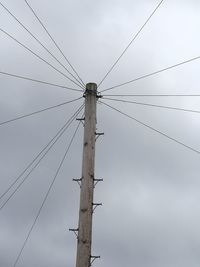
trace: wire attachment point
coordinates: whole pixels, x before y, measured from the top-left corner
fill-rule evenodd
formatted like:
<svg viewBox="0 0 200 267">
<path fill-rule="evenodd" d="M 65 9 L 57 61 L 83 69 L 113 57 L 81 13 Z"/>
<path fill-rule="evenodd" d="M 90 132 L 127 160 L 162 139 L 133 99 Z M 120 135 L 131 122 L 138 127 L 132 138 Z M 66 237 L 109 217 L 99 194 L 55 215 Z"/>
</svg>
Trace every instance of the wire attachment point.
<svg viewBox="0 0 200 267">
<path fill-rule="evenodd" d="M 84 121 L 86 119 L 84 118 L 78 118 L 75 120 L 80 121 Z"/>
<path fill-rule="evenodd" d="M 97 99 L 103 98 L 103 97 L 100 92 L 97 92 Z"/>
<path fill-rule="evenodd" d="M 76 120 L 81 122 L 84 127 L 84 124 L 85 118 L 77 118 Z"/>
<path fill-rule="evenodd" d="M 93 214 L 94 212 L 95 211 L 97 207 L 102 206 L 102 203 L 94 203 L 92 204 L 93 206 Z"/>
<path fill-rule="evenodd" d="M 92 265 L 96 259 L 100 259 L 102 257 L 98 256 L 92 256 L 90 257 L 91 259 L 90 266 L 92 266 Z"/>
<path fill-rule="evenodd" d="M 103 131 L 102 133 L 95 132 L 96 137 L 95 141 L 97 141 L 97 140 L 100 136 L 104 136 L 104 135 Z"/>
<path fill-rule="evenodd" d="M 94 179 L 94 189 L 99 182 L 103 182 L 103 179 Z"/>
<path fill-rule="evenodd" d="M 78 179 L 74 179 L 71 181 L 77 182 L 81 189 L 81 186 L 82 178 Z"/>
<path fill-rule="evenodd" d="M 78 233 L 79 229 L 78 228 L 76 229 L 69 229 L 69 231 L 74 233 L 78 239 Z"/>
</svg>

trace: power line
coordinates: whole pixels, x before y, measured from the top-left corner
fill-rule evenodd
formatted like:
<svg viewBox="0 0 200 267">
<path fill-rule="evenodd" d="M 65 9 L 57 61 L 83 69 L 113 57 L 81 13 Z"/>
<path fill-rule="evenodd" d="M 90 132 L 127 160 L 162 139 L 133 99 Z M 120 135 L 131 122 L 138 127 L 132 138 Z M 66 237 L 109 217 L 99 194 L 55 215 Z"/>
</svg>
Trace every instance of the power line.
<svg viewBox="0 0 200 267">
<path fill-rule="evenodd" d="M 60 104 L 56 105 L 46 108 L 30 113 L 22 116 L 17 117 L 13 119 L 8 120 L 3 122 L 0 122 L 0 126 L 13 122 L 19 120 L 23 118 L 26 118 L 40 113 L 53 109 L 60 107 L 67 104 L 72 103 L 78 100 L 82 99 L 82 97 L 80 97 L 75 99 L 74 99 L 70 101 L 64 102 Z"/>
<path fill-rule="evenodd" d="M 78 114 L 80 113 L 84 106 L 84 103 L 71 117 L 65 124 L 57 133 L 47 144 L 39 153 L 31 162 L 25 169 L 13 182 L 0 197 L 0 201 L 10 190 L 19 180 L 34 163 L 38 158 L 42 155 L 42 156 L 38 161 L 32 168 L 29 172 L 23 179 L 15 189 L 4 203 L 0 206 L 0 210 L 2 210 L 4 207 L 17 191 L 23 184 L 28 178 L 30 175 L 36 168 L 42 160 L 56 143 L 64 133 L 69 127 L 72 123 Z M 44 152 L 45 152 L 43 155 L 42 154 Z"/>
<path fill-rule="evenodd" d="M 111 97 L 109 96 L 114 97 L 199 97 L 200 95 L 198 94 L 176 94 L 178 95 L 170 94 L 146 94 L 148 95 L 144 94 L 107 94 L 105 95 L 100 95 L 103 97 Z"/>
<path fill-rule="evenodd" d="M 125 103 L 127 103 L 139 105 L 153 107 L 161 108 L 165 109 L 174 110 L 188 112 L 196 113 L 200 113 L 200 111 L 199 110 L 195 110 L 185 109 L 174 107 L 159 105 L 152 104 L 146 103 L 137 102 L 133 101 L 129 101 L 116 99 L 108 98 L 102 98 L 104 99 L 114 101 Z"/>
<path fill-rule="evenodd" d="M 83 89 L 80 85 L 73 80 L 58 69 L 55 67 L 50 63 L 41 57 L 32 50 L 22 43 L 15 38 L 7 32 L 1 28 L 0 29 L 1 33 L 2 32 L 16 42 L 21 46 L 27 50 L 38 58 L 42 61 L 48 65 L 56 71 L 65 77 L 73 83 L 77 85 L 78 86 Z"/>
<path fill-rule="evenodd" d="M 78 83 L 82 86 L 81 82 L 63 65 L 57 58 L 53 53 L 51 53 L 49 49 L 34 35 L 20 20 L 5 6 L 0 2 L 0 4 L 14 19 L 29 33 L 48 53 L 49 54 L 66 70 Z"/>
<path fill-rule="evenodd" d="M 39 209 L 32 225 L 29 231 L 25 240 L 19 253 L 13 266 L 14 267 L 16 266 L 19 260 L 26 245 L 34 228 L 43 208 L 46 201 L 50 193 L 55 182 L 62 167 L 67 155 L 74 140 L 79 127 L 81 122 L 79 122 L 78 126 L 77 126 L 73 135 L 68 146 L 67 145 L 66 151 L 57 170 L 55 175 L 46 193 L 42 203 Z"/>
<path fill-rule="evenodd" d="M 185 64 L 200 59 L 200 56 L 193 58 L 188 60 L 165 68 L 151 73 L 146 75 L 144 75 L 134 79 L 120 84 L 106 89 L 101 91 L 102 92 L 108 91 L 113 89 L 116 88 L 132 83 L 136 81 L 141 80 L 148 77 L 155 75 L 160 73 L 171 69 Z"/>
<path fill-rule="evenodd" d="M 172 141 L 173 141 L 186 148 L 198 154 L 200 154 L 200 151 L 193 148 L 183 143 L 172 137 L 171 137 L 168 135 L 158 130 L 153 127 L 148 125 L 145 123 L 144 123 L 137 119 L 127 114 L 116 108 L 105 103 L 101 101 L 98 102 L 101 103 L 116 111 L 121 114 L 129 118 L 130 119 L 131 119 L 155 132 L 158 133 L 163 136 L 167 138 Z"/>
<path fill-rule="evenodd" d="M 45 31 L 56 47 L 69 65 L 80 80 L 85 88 L 85 84 L 78 73 L 70 62 L 68 58 L 65 55 L 55 40 L 47 29 L 44 24 L 38 16 L 34 10 L 28 2 L 29 1 L 24 0 L 27 5 L 38 21 Z"/>
<path fill-rule="evenodd" d="M 136 39 L 153 16 L 164 1 L 165 0 L 162 0 L 156 7 L 154 10 L 145 22 L 140 29 L 136 34 L 128 45 L 123 51 L 122 53 L 115 62 L 106 74 L 99 84 L 98 87 L 100 87 L 100 86 L 105 80 L 112 71 L 117 64 L 129 48 Z"/>
<path fill-rule="evenodd" d="M 22 79 L 30 81 L 39 83 L 47 85 L 55 86 L 56 87 L 63 88 L 69 90 L 80 92 L 82 92 L 82 90 L 72 88 L 56 84 L 52 83 L 51 83 L 44 81 L 39 80 L 27 77 L 18 75 L 5 72 L 0 71 L 0 75 L 1 74 L 9 76 L 16 78 Z"/>
</svg>

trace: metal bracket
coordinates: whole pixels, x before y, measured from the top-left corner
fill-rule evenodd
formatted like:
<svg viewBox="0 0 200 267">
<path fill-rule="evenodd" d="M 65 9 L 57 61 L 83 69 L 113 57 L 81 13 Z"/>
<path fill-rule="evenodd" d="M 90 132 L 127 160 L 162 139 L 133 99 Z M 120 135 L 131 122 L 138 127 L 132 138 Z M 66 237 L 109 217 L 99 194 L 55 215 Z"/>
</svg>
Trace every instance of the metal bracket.
<svg viewBox="0 0 200 267">
<path fill-rule="evenodd" d="M 103 98 L 103 97 L 100 92 L 97 92 L 96 95 L 97 100 L 98 99 Z M 83 95 L 84 99 L 86 97 L 86 93 L 87 89 L 86 89 Z"/>
<path fill-rule="evenodd" d="M 102 206 L 102 203 L 94 203 L 92 204 L 93 206 L 93 214 L 94 212 L 95 211 L 97 207 Z"/>
<path fill-rule="evenodd" d="M 85 118 L 76 118 L 76 120 L 81 122 L 84 127 L 84 124 Z"/>
<path fill-rule="evenodd" d="M 81 189 L 81 184 L 82 178 L 79 179 L 75 179 L 71 180 L 77 182 Z"/>
<path fill-rule="evenodd" d="M 100 92 L 97 92 L 97 99 L 103 98 L 103 97 Z"/>
<path fill-rule="evenodd" d="M 103 133 L 101 133 L 95 132 L 95 135 L 100 136 L 105 134 Z"/>
<path fill-rule="evenodd" d="M 74 233 L 78 239 L 78 233 L 79 229 L 78 228 L 76 229 L 69 229 L 69 231 Z"/>
<path fill-rule="evenodd" d="M 94 179 L 94 189 L 99 182 L 103 182 L 103 179 Z"/>
<path fill-rule="evenodd" d="M 98 256 L 90 256 L 91 260 L 90 265 L 91 267 L 92 265 L 96 259 L 100 259 L 102 257 Z"/>
<path fill-rule="evenodd" d="M 95 140 L 96 142 L 99 137 L 104 135 L 104 133 L 99 133 L 95 132 L 96 137 L 97 136 Z"/>
</svg>

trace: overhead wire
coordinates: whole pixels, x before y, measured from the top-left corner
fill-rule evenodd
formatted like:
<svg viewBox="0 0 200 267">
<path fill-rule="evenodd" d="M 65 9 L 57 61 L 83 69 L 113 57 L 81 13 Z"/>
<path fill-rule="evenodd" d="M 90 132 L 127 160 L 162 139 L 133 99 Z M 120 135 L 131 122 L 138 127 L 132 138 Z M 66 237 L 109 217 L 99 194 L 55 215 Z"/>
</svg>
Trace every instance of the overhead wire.
<svg viewBox="0 0 200 267">
<path fill-rule="evenodd" d="M 61 85 L 53 83 L 48 83 L 50 82 L 43 81 L 28 77 L 22 76 L 19 75 L 6 72 L 4 72 L 0 71 L 0 74 L 13 77 L 16 78 L 30 81 L 42 84 L 49 85 L 65 89 L 78 92 L 82 92 L 82 90 L 69 87 L 68 87 Z"/>
<path fill-rule="evenodd" d="M 105 98 L 105 97 L 102 99 L 109 100 L 123 103 L 127 103 L 139 105 L 151 107 L 154 107 L 163 109 L 174 110 L 188 112 L 196 113 L 200 113 L 200 110 L 196 110 L 186 109 L 174 107 L 159 105 L 154 104 L 144 103 L 134 101 L 120 100 L 121 99 Z"/>
<path fill-rule="evenodd" d="M 164 1 L 164 0 L 160 1 L 159 3 L 148 18 L 139 30 L 134 36 L 130 43 L 128 45 L 123 51 L 116 61 L 114 63 L 106 74 L 100 82 L 98 86 L 99 88 L 101 85 L 112 71 L 116 65 L 117 65 L 121 58 L 122 58 L 129 48 L 133 43 L 142 31 L 159 8 Z"/>
<path fill-rule="evenodd" d="M 28 2 L 27 0 L 24 0 L 28 7 L 31 11 L 40 24 L 47 34 L 56 47 L 64 58 L 74 72 L 82 83 L 85 88 L 85 84 L 80 76 L 69 60 L 65 55 L 64 52 L 63 52 L 58 44 L 47 29 L 47 28 L 36 13 L 34 9 L 32 7 Z"/>
<path fill-rule="evenodd" d="M 70 118 L 64 125 L 57 133 L 44 147 L 39 153 L 28 165 L 24 170 L 10 185 L 4 192 L 0 197 L 0 201 L 13 187 L 23 176 L 36 161 L 36 163 L 31 169 L 25 176 L 22 180 L 10 195 L 4 202 L 0 207 L 0 211 L 3 209 L 8 202 L 15 194 L 28 178 L 30 175 L 36 168 L 47 154 L 69 127 L 75 119 L 78 114 L 80 113 L 84 106 L 84 104 L 79 107 L 79 108 Z M 44 151 L 44 155 L 43 153 Z M 41 159 L 40 157 L 41 155 Z"/>
<path fill-rule="evenodd" d="M 83 89 L 84 89 L 81 85 L 77 83 L 61 71 L 55 67 L 50 63 L 46 60 L 44 59 L 28 47 L 21 42 L 17 40 L 17 39 L 1 28 L 0 29 L 1 33 L 2 32 L 17 43 L 28 51 L 36 57 L 38 58 L 49 66 L 57 72 L 59 73 L 66 78 L 79 87 Z"/>
<path fill-rule="evenodd" d="M 118 88 L 125 85 L 141 80 L 155 75 L 166 71 L 174 68 L 191 62 L 196 60 L 200 59 L 200 56 L 193 58 L 176 64 L 162 69 L 151 73 L 149 74 L 144 75 L 129 81 L 119 84 L 103 90 L 99 92 L 102 92 L 100 93 L 104 92 L 117 88 Z"/>
<path fill-rule="evenodd" d="M 108 104 L 101 101 L 98 102 L 101 103 L 104 105 L 117 112 L 132 120 L 149 129 L 159 134 L 176 143 L 198 154 L 200 154 L 200 151 L 192 147 L 187 145 L 180 141 L 174 138 L 169 136 L 169 135 L 164 133 L 149 125 L 135 118 L 120 110 Z"/>
<path fill-rule="evenodd" d="M 68 145 L 66 149 L 66 151 L 61 161 L 54 177 L 47 191 L 40 207 L 33 222 L 33 223 L 30 228 L 27 235 L 25 240 L 20 251 L 19 252 L 15 261 L 13 265 L 13 267 L 16 267 L 17 263 L 18 263 L 20 258 L 27 243 L 34 228 L 37 222 L 43 208 L 53 187 L 53 186 L 55 183 L 61 169 L 67 156 L 72 144 L 74 140 L 78 130 L 81 122 L 79 122 L 71 139 L 69 144 Z"/>
<path fill-rule="evenodd" d="M 105 95 L 101 95 L 101 97 L 111 97 L 109 96 L 114 97 L 199 97 L 200 95 L 200 94 L 107 94 Z"/>
<path fill-rule="evenodd" d="M 81 97 L 68 101 L 52 106 L 36 111 L 28 114 L 17 117 L 16 118 L 1 122 L 0 121 L 0 126 L 13 122 L 18 120 L 32 116 L 40 113 L 54 109 L 68 104 L 71 103 L 75 102 L 83 98 Z"/>
<path fill-rule="evenodd" d="M 37 42 L 38 43 L 44 48 L 46 52 L 52 56 L 56 62 L 60 64 L 74 79 L 82 86 L 83 86 L 81 82 L 64 66 L 61 61 L 59 61 L 57 57 L 40 41 L 24 24 L 7 8 L 4 4 L 0 2 L 0 4 L 4 9 L 5 10 L 23 27 L 23 29 L 25 29 Z"/>
</svg>

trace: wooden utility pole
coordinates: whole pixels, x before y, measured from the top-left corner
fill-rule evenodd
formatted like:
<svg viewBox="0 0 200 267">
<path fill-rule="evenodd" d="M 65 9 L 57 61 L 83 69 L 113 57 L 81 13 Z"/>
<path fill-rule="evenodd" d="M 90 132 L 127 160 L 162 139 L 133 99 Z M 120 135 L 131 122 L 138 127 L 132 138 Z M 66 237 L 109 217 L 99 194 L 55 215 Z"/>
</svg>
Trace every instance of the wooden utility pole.
<svg viewBox="0 0 200 267">
<path fill-rule="evenodd" d="M 76 267 L 89 267 L 91 264 L 91 255 L 92 233 L 92 218 L 94 206 L 93 200 L 95 179 L 94 171 L 95 165 L 95 150 L 96 128 L 96 114 L 97 92 L 97 85 L 94 83 L 89 83 L 86 85 L 85 98 L 85 117 L 84 132 L 83 155 L 82 169 L 81 186 L 80 203 L 78 232 L 77 251 Z"/>
</svg>

